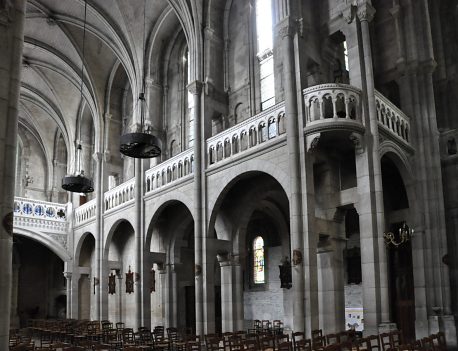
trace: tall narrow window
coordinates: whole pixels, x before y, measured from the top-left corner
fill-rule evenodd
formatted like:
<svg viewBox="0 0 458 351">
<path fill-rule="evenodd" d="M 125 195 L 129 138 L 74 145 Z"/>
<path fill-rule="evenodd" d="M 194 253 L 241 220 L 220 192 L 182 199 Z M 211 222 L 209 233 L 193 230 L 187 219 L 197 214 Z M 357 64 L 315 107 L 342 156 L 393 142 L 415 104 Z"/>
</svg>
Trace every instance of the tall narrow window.
<svg viewBox="0 0 458 351">
<path fill-rule="evenodd" d="M 271 0 L 256 0 L 256 20 L 257 42 L 257 57 L 259 62 L 260 76 L 260 86 L 261 108 L 263 110 L 275 104 L 274 73 L 272 29 L 272 7 Z"/>
<path fill-rule="evenodd" d="M 261 284 L 265 283 L 265 259 L 264 246 L 264 242 L 263 237 L 259 236 L 254 239 L 253 244 L 253 278 L 254 284 Z"/>
<path fill-rule="evenodd" d="M 348 56 L 347 43 L 345 39 L 343 42 L 343 49 L 344 57 L 345 67 L 346 71 L 349 71 L 349 69 Z"/>
<path fill-rule="evenodd" d="M 188 90 L 187 97 L 187 107 L 189 119 L 189 147 L 192 147 L 194 143 L 194 130 L 193 126 L 194 122 L 194 97 L 192 93 Z M 186 76 L 187 80 L 187 84 L 191 83 L 191 68 L 190 53 L 187 49 L 185 61 L 187 62 L 187 72 Z"/>
</svg>

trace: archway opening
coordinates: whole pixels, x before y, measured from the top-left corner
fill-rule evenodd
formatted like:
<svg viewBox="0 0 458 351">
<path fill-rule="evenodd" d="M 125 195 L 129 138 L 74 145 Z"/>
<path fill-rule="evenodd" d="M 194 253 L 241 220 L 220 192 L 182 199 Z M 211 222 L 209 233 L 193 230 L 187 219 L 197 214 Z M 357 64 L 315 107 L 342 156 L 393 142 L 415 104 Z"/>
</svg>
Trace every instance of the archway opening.
<svg viewBox="0 0 458 351">
<path fill-rule="evenodd" d="M 10 325 L 20 327 L 25 327 L 29 319 L 60 318 L 65 318 L 66 312 L 66 296 L 61 293 L 65 290 L 66 280 L 63 275 L 64 267 L 64 262 L 51 250 L 40 243 L 24 236 L 15 234 L 14 238 L 13 253 L 13 280 L 12 303 L 13 318 Z"/>
<path fill-rule="evenodd" d="M 209 231 L 216 233 L 215 253 L 218 257 L 220 273 L 216 272 L 215 282 L 219 278 L 221 282 L 221 307 L 215 296 L 215 317 L 220 313 L 216 309 L 221 309 L 221 332 L 241 330 L 252 326 L 255 320 L 282 320 L 285 326 L 292 327 L 292 311 L 288 302 L 291 297 L 288 282 L 281 281 L 279 267 L 290 260 L 289 201 L 283 188 L 272 176 L 261 172 L 248 172 L 239 176 L 229 183 L 220 195 L 213 212 Z M 215 320 L 215 330 L 220 329 L 219 320 Z M 269 309 L 262 308 L 269 303 Z"/>
<path fill-rule="evenodd" d="M 151 325 L 162 325 L 195 331 L 196 327 L 195 281 L 194 222 L 191 212 L 184 204 L 178 201 L 170 201 L 163 205 L 154 216 L 148 231 L 148 237 L 151 241 L 149 247 L 151 257 L 148 268 L 154 270 L 154 285 L 151 289 Z"/>
<path fill-rule="evenodd" d="M 82 242 L 78 263 L 79 274 L 78 287 L 78 313 L 77 315 L 79 319 L 91 319 L 91 315 L 95 317 L 92 311 L 94 306 L 90 303 L 93 298 L 91 292 L 91 276 L 93 276 L 96 268 L 95 239 L 93 235 L 89 233 L 87 233 Z"/>
<path fill-rule="evenodd" d="M 141 286 L 133 283 L 138 279 L 136 272 L 140 271 L 136 265 L 135 230 L 127 220 L 123 220 L 116 225 L 112 233 L 112 238 L 108 245 L 108 253 L 107 257 L 110 274 L 115 276 L 115 286 L 110 289 L 108 296 L 108 319 L 113 322 L 124 322 L 126 327 L 135 327 L 136 323 L 136 314 L 141 313 L 135 309 L 135 289 Z"/>
<path fill-rule="evenodd" d="M 398 329 L 403 331 L 404 341 L 411 341 L 415 340 L 415 304 L 413 272 L 412 249 L 411 242 L 407 241 L 399 245 L 391 244 L 387 244 L 388 254 L 387 253 L 389 276 L 390 312 L 391 318 L 397 325 Z M 400 239 L 398 234 L 403 225 L 408 222 L 409 216 L 409 203 L 406 188 L 404 182 L 397 166 L 389 156 L 386 155 L 381 158 L 383 192 L 385 212 L 385 220 L 387 231 L 395 234 L 397 243 Z"/>
</svg>

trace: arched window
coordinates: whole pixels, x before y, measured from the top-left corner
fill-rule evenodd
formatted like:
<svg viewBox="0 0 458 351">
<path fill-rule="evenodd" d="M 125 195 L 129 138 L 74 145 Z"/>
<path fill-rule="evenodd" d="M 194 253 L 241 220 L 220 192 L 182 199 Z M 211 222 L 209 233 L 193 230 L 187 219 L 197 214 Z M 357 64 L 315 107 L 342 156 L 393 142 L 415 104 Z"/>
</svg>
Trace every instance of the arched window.
<svg viewBox="0 0 458 351">
<path fill-rule="evenodd" d="M 265 260 L 264 241 L 261 236 L 257 236 L 253 242 L 253 280 L 254 284 L 265 284 Z"/>
</svg>

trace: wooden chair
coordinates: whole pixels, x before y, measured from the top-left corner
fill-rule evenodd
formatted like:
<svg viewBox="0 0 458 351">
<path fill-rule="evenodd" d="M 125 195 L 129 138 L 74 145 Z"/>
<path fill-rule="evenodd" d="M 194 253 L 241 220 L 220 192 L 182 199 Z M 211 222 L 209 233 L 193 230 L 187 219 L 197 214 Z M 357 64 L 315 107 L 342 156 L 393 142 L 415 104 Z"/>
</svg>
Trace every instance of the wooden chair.
<svg viewBox="0 0 458 351">
<path fill-rule="evenodd" d="M 447 349 L 447 347 L 446 340 L 444 332 L 439 332 L 437 333 L 432 335 L 433 339 L 433 340 L 435 343 L 436 350 L 437 349 L 441 351 L 446 351 Z"/>
<path fill-rule="evenodd" d="M 340 343 L 340 338 L 338 334 L 332 333 L 326 335 L 326 343 L 327 345 Z"/>
<path fill-rule="evenodd" d="M 262 326 L 262 331 L 270 334 L 271 332 L 271 322 L 268 320 L 262 320 L 261 324 Z"/>
<path fill-rule="evenodd" d="M 306 339 L 305 338 L 305 333 L 303 332 L 293 332 L 292 335 L 293 347 L 294 351 L 296 351 L 296 345 L 298 341 Z"/>
<path fill-rule="evenodd" d="M 291 351 L 292 347 L 291 343 L 288 341 L 284 341 L 278 344 L 277 343 L 276 350 L 279 351 Z"/>
<path fill-rule="evenodd" d="M 272 325 L 272 331 L 274 335 L 278 335 L 283 334 L 284 326 L 283 327 L 283 322 L 280 320 L 273 320 Z"/>
<path fill-rule="evenodd" d="M 273 351 L 275 348 L 275 340 L 273 336 L 264 336 L 259 339 L 259 349 L 262 351 Z"/>
<path fill-rule="evenodd" d="M 318 329 L 316 330 L 312 330 L 311 335 L 312 341 L 317 337 L 321 337 L 323 336 L 322 329 Z"/>
<path fill-rule="evenodd" d="M 401 331 L 397 330 L 395 330 L 390 332 L 390 336 L 391 348 L 396 348 L 402 344 L 404 343 Z"/>
<path fill-rule="evenodd" d="M 421 339 L 422 346 L 422 349 L 425 351 L 435 351 L 435 347 L 433 338 L 430 336 L 426 337 Z"/>
<path fill-rule="evenodd" d="M 379 336 L 377 335 L 371 335 L 365 338 L 367 341 L 367 350 L 370 351 L 381 351 L 380 340 Z"/>
<path fill-rule="evenodd" d="M 280 334 L 278 335 L 274 335 L 275 344 L 275 348 L 278 349 L 280 344 L 285 343 L 285 342 L 290 343 L 289 335 L 287 334 Z M 290 345 L 291 350 L 292 349 L 292 345 Z"/>
<path fill-rule="evenodd" d="M 323 336 L 317 336 L 313 339 L 312 340 L 312 349 L 315 350 L 324 350 L 324 348 L 326 345 L 326 338 Z"/>
<path fill-rule="evenodd" d="M 207 351 L 225 351 L 225 349 L 223 343 L 223 339 L 219 337 L 206 335 L 205 338 L 205 342 Z"/>
<path fill-rule="evenodd" d="M 186 351 L 201 351 L 201 345 L 200 341 L 192 340 L 188 340 L 190 341 L 186 341 Z"/>
<path fill-rule="evenodd" d="M 239 337 L 235 335 L 233 335 L 228 339 L 229 349 L 231 351 L 241 351 L 243 350 L 243 346 L 242 339 Z"/>
<path fill-rule="evenodd" d="M 258 341 L 255 339 L 247 339 L 243 341 L 244 350 L 247 351 L 258 351 L 259 349 Z"/>
<path fill-rule="evenodd" d="M 422 340 L 416 340 L 410 345 L 412 346 L 412 350 L 415 351 L 423 351 L 423 347 L 421 341 Z"/>
<path fill-rule="evenodd" d="M 392 348 L 391 337 L 391 333 L 382 333 L 379 335 L 380 341 L 380 342 L 383 351 L 390 351 Z"/>
<path fill-rule="evenodd" d="M 311 339 L 307 339 L 303 338 L 304 339 L 301 339 L 294 341 L 293 346 L 294 344 L 294 351 L 312 351 L 312 344 Z"/>
</svg>

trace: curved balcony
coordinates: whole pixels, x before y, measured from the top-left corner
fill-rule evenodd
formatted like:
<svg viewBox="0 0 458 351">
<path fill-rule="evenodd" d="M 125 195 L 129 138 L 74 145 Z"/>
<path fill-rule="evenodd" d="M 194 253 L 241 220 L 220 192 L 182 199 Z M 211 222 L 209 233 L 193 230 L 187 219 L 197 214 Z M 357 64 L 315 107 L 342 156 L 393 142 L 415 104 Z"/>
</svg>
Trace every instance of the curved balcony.
<svg viewBox="0 0 458 351">
<path fill-rule="evenodd" d="M 379 129 L 383 130 L 391 136 L 395 138 L 395 140 L 401 141 L 406 144 L 410 146 L 410 120 L 408 116 L 403 113 L 400 109 L 378 91 L 375 91 L 376 106 Z"/>
<path fill-rule="evenodd" d="M 365 128 L 362 116 L 361 97 L 361 91 L 353 86 L 342 84 L 336 84 L 332 83 L 313 86 L 303 90 L 303 95 L 305 106 L 306 115 L 305 128 L 305 134 L 310 134 L 329 131 L 336 131 L 343 130 L 351 132 L 355 132 L 364 133 Z"/>
</svg>

